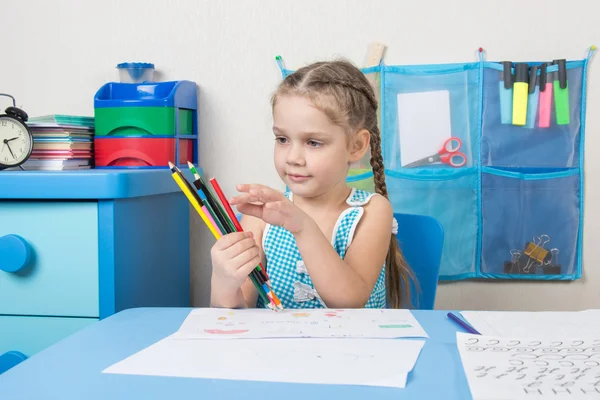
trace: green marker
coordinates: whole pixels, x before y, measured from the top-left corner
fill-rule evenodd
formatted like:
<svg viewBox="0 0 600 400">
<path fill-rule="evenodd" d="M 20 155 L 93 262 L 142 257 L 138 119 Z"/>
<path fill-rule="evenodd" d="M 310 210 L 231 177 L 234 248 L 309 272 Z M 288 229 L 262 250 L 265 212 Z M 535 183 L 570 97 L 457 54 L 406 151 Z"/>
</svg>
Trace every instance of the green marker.
<svg viewBox="0 0 600 400">
<path fill-rule="evenodd" d="M 556 121 L 557 125 L 568 125 L 570 122 L 569 99 L 569 93 L 566 68 L 566 59 L 553 60 L 553 63 L 558 65 L 558 80 L 553 81 Z"/>
</svg>

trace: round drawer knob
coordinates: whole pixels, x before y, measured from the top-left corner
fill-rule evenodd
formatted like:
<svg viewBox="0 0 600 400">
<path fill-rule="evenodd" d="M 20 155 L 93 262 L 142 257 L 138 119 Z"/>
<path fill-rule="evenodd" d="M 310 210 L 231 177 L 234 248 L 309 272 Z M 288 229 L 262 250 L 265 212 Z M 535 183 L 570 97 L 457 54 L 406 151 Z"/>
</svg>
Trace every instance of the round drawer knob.
<svg viewBox="0 0 600 400">
<path fill-rule="evenodd" d="M 18 351 L 10 351 L 0 355 L 0 374 L 6 371 L 27 359 L 27 357 L 22 353 Z"/>
<path fill-rule="evenodd" d="M 17 235 L 11 234 L 0 237 L 0 270 L 8 272 L 17 272 L 25 268 L 29 264 L 31 257 L 31 250 L 30 246 L 25 239 Z"/>
</svg>

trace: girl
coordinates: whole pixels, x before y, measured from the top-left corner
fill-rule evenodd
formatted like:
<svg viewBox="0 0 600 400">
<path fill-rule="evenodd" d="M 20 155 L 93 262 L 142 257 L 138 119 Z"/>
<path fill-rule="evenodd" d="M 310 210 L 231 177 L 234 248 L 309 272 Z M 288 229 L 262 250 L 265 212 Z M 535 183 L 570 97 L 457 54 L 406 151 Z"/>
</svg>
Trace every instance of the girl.
<svg viewBox="0 0 600 400">
<path fill-rule="evenodd" d="M 285 308 L 383 308 L 387 306 L 398 308 L 409 304 L 409 280 L 413 277 L 401 254 L 396 242 L 392 208 L 387 198 L 379 128 L 377 124 L 377 102 L 372 87 L 361 71 L 347 61 L 313 63 L 286 77 L 275 92 L 272 103 L 275 142 L 274 161 L 277 172 L 289 190 L 286 194 L 259 184 L 244 184 L 236 186 L 241 195 L 230 200 L 244 216 L 241 223 L 246 232 L 224 235 L 212 248 L 211 303 L 213 307 L 241 308 L 265 305 L 257 301 L 257 292 L 247 276 L 261 260 L 267 271 L 273 288 Z M 363 157 L 370 148 L 376 194 L 349 188 L 346 183 L 349 166 Z"/>
</svg>

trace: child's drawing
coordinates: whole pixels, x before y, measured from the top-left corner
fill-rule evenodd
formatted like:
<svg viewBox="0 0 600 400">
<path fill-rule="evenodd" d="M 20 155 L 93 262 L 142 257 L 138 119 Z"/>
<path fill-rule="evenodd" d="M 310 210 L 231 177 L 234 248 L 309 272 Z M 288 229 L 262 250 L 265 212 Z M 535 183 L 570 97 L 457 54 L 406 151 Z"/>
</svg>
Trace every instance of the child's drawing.
<svg viewBox="0 0 600 400">
<path fill-rule="evenodd" d="M 236 310 L 235 313 L 220 309 L 194 309 L 188 316 L 177 333 L 178 337 L 197 338 L 239 337 L 244 338 L 297 338 L 301 337 L 324 338 L 336 337 L 353 338 L 386 338 L 409 337 L 428 337 L 409 310 L 391 309 L 360 309 L 338 310 L 325 309 L 303 310 L 286 310 L 278 313 L 267 309 L 254 309 Z"/>
</svg>

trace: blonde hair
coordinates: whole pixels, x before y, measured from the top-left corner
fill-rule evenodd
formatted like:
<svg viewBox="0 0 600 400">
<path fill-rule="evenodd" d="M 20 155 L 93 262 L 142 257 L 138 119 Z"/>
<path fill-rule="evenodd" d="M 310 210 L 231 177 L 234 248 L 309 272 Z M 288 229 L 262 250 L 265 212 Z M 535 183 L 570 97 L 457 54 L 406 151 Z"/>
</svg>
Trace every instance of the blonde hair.
<svg viewBox="0 0 600 400">
<path fill-rule="evenodd" d="M 377 119 L 378 103 L 373 88 L 362 72 L 349 61 L 334 61 L 330 62 L 317 62 L 299 69 L 285 78 L 280 84 L 272 98 L 273 108 L 280 96 L 293 95 L 306 97 L 335 124 L 345 128 L 349 134 L 364 129 L 370 132 L 371 165 L 373 173 L 376 193 L 388 198 L 381 147 L 381 136 Z M 410 305 L 410 281 L 413 280 L 415 284 L 414 275 L 400 251 L 395 235 L 392 232 L 385 264 L 388 302 L 392 309 Z"/>
</svg>

